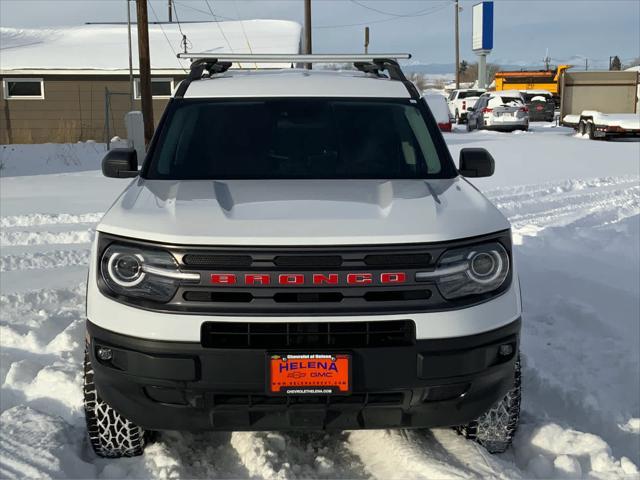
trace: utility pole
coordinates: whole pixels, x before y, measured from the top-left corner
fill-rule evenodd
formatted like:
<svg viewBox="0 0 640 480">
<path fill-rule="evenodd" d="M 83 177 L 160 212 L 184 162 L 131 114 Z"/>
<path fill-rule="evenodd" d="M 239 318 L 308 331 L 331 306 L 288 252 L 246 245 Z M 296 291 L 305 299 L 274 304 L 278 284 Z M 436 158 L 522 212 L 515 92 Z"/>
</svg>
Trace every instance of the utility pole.
<svg viewBox="0 0 640 480">
<path fill-rule="evenodd" d="M 312 54 L 312 37 L 311 14 L 311 0 L 305 0 L 304 7 L 304 22 L 305 44 L 305 54 Z M 308 69 L 312 69 L 312 64 L 307 62 L 306 67 Z"/>
<path fill-rule="evenodd" d="M 168 20 L 171 24 L 172 20 L 173 22 L 172 17 L 172 0 L 168 0 Z"/>
<path fill-rule="evenodd" d="M 368 54 L 369 40 L 370 34 L 370 30 L 368 26 L 366 26 L 365 29 L 364 52 L 366 54 Z"/>
<path fill-rule="evenodd" d="M 128 39 L 128 49 L 129 71 L 129 87 L 130 107 L 130 111 L 133 111 L 134 91 L 133 62 L 132 57 L 132 44 L 131 21 L 130 4 L 130 0 L 126 0 L 127 10 L 127 17 Z"/>
<path fill-rule="evenodd" d="M 153 108 L 152 101 L 151 84 L 150 57 L 148 25 L 147 0 L 136 0 L 137 12 L 137 25 L 138 41 L 139 59 L 140 91 L 144 128 L 145 145 L 147 146 L 151 140 L 154 130 Z"/>
<path fill-rule="evenodd" d="M 588 58 L 585 58 L 585 71 L 588 71 Z"/>
<path fill-rule="evenodd" d="M 460 69 L 459 46 L 459 0 L 455 0 L 455 65 L 456 85 L 456 89 L 460 89 Z"/>
</svg>

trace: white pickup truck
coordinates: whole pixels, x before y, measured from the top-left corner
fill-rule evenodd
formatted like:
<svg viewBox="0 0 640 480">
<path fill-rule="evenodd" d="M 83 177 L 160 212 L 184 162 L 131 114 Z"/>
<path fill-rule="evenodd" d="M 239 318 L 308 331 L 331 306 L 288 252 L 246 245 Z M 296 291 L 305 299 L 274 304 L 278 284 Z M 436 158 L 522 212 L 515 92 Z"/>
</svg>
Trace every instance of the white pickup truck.
<svg viewBox="0 0 640 480">
<path fill-rule="evenodd" d="M 639 74 L 635 71 L 607 71 L 595 72 L 564 72 L 561 83 L 561 109 L 560 116 L 562 125 L 574 128 L 580 135 L 587 135 L 591 139 L 605 139 L 616 137 L 640 136 L 640 87 L 638 82 Z"/>
<path fill-rule="evenodd" d="M 487 90 L 483 89 L 457 89 L 452 91 L 448 98 L 448 104 L 451 115 L 455 120 L 457 124 L 461 124 L 465 122 L 467 118 L 468 108 L 473 107 L 478 99 Z"/>
</svg>

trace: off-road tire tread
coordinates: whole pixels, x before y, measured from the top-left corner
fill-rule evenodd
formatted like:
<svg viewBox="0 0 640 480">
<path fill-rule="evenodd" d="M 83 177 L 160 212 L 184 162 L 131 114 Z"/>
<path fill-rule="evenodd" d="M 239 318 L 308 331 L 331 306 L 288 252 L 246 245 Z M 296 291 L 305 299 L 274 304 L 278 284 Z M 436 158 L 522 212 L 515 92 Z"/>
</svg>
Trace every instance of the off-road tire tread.
<svg viewBox="0 0 640 480">
<path fill-rule="evenodd" d="M 514 377 L 514 386 L 504 397 L 488 411 L 479 418 L 463 426 L 457 427 L 456 431 L 467 439 L 478 443 L 491 453 L 503 453 L 508 449 L 518 428 L 519 422 L 521 399 L 521 366 L 519 357 L 515 362 Z"/>
<path fill-rule="evenodd" d="M 94 374 L 87 348 L 85 349 L 84 366 L 84 381 L 83 385 L 85 417 L 88 435 L 91 446 L 96 454 L 101 457 L 110 458 L 131 457 L 138 456 L 143 454 L 146 442 L 145 431 L 121 415 L 100 398 L 96 390 L 93 378 Z"/>
</svg>

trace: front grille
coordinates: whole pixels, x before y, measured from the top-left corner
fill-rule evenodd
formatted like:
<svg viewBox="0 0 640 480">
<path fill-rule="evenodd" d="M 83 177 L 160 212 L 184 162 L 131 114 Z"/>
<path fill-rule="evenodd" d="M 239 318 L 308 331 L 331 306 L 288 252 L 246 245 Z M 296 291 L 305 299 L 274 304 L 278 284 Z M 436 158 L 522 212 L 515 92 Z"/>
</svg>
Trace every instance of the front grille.
<svg viewBox="0 0 640 480">
<path fill-rule="evenodd" d="M 335 316 L 407 314 L 457 309 L 486 301 L 509 287 L 511 278 L 504 282 L 504 287 L 481 298 L 473 296 L 453 301 L 445 300 L 434 281 L 416 281 L 416 273 L 435 270 L 439 258 L 448 250 L 487 241 L 500 241 L 509 252 L 512 248 L 509 230 L 480 237 L 445 242 L 413 244 L 318 246 L 214 246 L 160 245 L 149 242 L 128 240 L 106 234 L 99 235 L 100 252 L 104 251 L 112 241 L 164 249 L 173 255 L 180 269 L 186 272 L 199 274 L 200 282 L 181 282 L 171 300 L 162 303 L 131 298 L 118 298 L 122 302 L 150 310 L 215 315 L 251 317 L 267 322 L 270 317 L 305 316 Z M 113 292 L 101 285 L 104 295 L 113 296 Z M 358 280 L 368 276 L 366 281 Z"/>
<path fill-rule="evenodd" d="M 252 257 L 249 255 L 226 255 L 204 254 L 187 254 L 183 256 L 182 260 L 184 264 L 191 267 L 210 268 L 235 267 L 247 267 L 252 265 Z"/>
<path fill-rule="evenodd" d="M 336 255 L 332 256 L 315 256 L 311 255 L 307 256 L 296 256 L 289 255 L 285 256 L 276 256 L 273 263 L 277 266 L 286 267 L 310 267 L 314 268 L 327 267 L 336 267 L 341 266 L 343 261 L 341 256 Z"/>
<path fill-rule="evenodd" d="M 420 253 L 418 254 L 400 254 L 378 255 L 367 255 L 365 258 L 365 264 L 369 266 L 387 266 L 391 265 L 396 267 L 403 266 L 423 266 L 431 264 L 431 255 L 427 253 Z"/>
<path fill-rule="evenodd" d="M 201 330 L 201 344 L 207 348 L 220 348 L 239 349 L 246 348 L 267 349 L 312 348 L 357 348 L 409 346 L 415 344 L 415 323 L 410 320 L 393 320 L 395 321 L 330 322 L 279 323 L 267 322 L 203 322 Z"/>
</svg>

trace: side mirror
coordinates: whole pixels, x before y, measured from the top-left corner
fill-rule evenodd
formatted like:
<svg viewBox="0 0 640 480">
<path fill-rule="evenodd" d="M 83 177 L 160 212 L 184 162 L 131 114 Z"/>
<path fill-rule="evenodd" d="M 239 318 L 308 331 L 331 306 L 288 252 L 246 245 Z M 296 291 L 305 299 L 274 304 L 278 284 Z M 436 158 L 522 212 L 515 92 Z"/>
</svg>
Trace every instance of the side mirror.
<svg viewBox="0 0 640 480">
<path fill-rule="evenodd" d="M 476 109 L 473 107 L 469 107 L 468 106 L 467 111 L 473 111 Z"/>
<path fill-rule="evenodd" d="M 138 174 L 137 154 L 135 149 L 131 148 L 116 148 L 107 152 L 102 161 L 102 171 L 104 176 L 112 178 L 129 178 L 137 176 Z"/>
<path fill-rule="evenodd" d="M 459 164 L 460 164 L 459 171 L 460 174 L 466 177 L 488 177 L 493 175 L 495 168 L 495 162 L 491 154 L 485 148 L 465 148 L 460 151 Z"/>
</svg>

